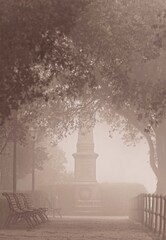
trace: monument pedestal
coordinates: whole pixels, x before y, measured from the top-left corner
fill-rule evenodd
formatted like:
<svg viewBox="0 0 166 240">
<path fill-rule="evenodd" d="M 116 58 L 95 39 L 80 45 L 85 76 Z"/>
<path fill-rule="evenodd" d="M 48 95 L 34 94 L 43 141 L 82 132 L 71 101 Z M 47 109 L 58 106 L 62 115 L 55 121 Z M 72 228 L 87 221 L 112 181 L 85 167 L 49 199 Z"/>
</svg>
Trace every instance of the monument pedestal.
<svg viewBox="0 0 166 240">
<path fill-rule="evenodd" d="M 98 184 L 96 183 L 91 183 L 85 182 L 87 183 L 78 183 L 75 185 L 76 189 L 76 203 L 75 214 L 78 215 L 89 215 L 91 216 L 96 215 L 100 215 L 101 213 L 101 204 L 100 197 L 98 189 Z"/>
</svg>

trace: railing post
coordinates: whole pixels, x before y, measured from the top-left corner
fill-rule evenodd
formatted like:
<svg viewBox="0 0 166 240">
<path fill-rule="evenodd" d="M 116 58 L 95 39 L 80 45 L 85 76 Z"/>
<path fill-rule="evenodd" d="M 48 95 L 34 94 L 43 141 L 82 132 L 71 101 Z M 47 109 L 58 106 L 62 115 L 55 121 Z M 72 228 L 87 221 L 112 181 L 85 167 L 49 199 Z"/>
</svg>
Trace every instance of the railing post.
<svg viewBox="0 0 166 240">
<path fill-rule="evenodd" d="M 141 222 L 141 206 L 140 208 L 141 203 L 140 205 L 141 199 L 141 195 L 138 195 L 137 200 L 137 218 L 138 222 Z"/>
<path fill-rule="evenodd" d="M 148 194 L 148 202 L 149 206 L 148 204 L 149 211 L 148 209 L 149 213 L 149 216 L 148 227 L 151 228 L 151 196 L 152 195 Z"/>
<path fill-rule="evenodd" d="M 150 197 L 151 201 L 151 209 L 150 210 L 151 214 L 150 227 L 152 231 L 153 229 L 153 213 L 154 201 L 154 197 L 153 193 Z"/>
<path fill-rule="evenodd" d="M 144 200 L 144 194 L 141 194 L 141 219 L 140 219 L 142 224 L 144 225 L 144 216 L 145 207 L 144 203 L 145 205 Z"/>
<path fill-rule="evenodd" d="M 166 196 L 151 194 L 142 194 L 133 199 L 134 207 L 135 211 L 134 212 L 134 220 L 136 220 L 140 222 L 144 225 L 149 228 L 160 236 L 162 240 L 166 240 Z"/>
<path fill-rule="evenodd" d="M 147 194 L 144 195 L 145 207 L 145 223 L 144 223 L 146 227 L 148 223 L 148 206 L 147 199 L 148 201 Z"/>
<path fill-rule="evenodd" d="M 165 240 L 165 236 L 166 226 L 166 196 L 164 196 L 164 210 L 163 223 L 163 229 L 162 240 Z"/>
<path fill-rule="evenodd" d="M 157 194 L 155 197 L 156 201 L 155 202 L 155 222 L 154 231 L 157 232 L 158 224 L 158 200 L 159 198 Z"/>
<path fill-rule="evenodd" d="M 159 231 L 159 235 L 163 234 L 162 233 L 162 229 L 163 219 L 163 197 L 164 196 L 160 195 L 160 218 Z"/>
</svg>

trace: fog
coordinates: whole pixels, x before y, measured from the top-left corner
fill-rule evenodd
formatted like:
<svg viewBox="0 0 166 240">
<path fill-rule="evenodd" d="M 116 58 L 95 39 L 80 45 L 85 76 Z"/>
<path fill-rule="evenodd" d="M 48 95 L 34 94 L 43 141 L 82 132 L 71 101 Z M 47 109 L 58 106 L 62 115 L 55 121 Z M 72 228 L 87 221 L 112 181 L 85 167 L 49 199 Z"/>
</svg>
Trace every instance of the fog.
<svg viewBox="0 0 166 240">
<path fill-rule="evenodd" d="M 127 146 L 123 141 L 121 135 L 117 133 L 113 134 L 112 138 L 109 137 L 109 126 L 106 124 L 98 124 L 94 130 L 94 136 L 95 152 L 99 155 L 97 159 L 96 166 L 97 182 L 122 183 L 139 183 L 144 185 L 148 192 L 154 193 L 156 186 L 156 179 L 154 174 L 150 166 L 149 161 L 149 151 L 148 146 L 145 139 L 141 140 L 136 146 Z M 66 157 L 68 162 L 66 165 L 67 171 L 74 171 L 74 159 L 72 155 L 76 151 L 77 135 L 77 131 L 73 135 L 69 136 L 65 139 L 59 144 L 62 149 L 66 152 Z"/>
<path fill-rule="evenodd" d="M 137 240 L 159 239 L 166 240 L 166 0 L 29 0 L 0 0 L 0 239 L 13 240 L 47 240 L 83 240 L 106 240 L 110 239 Z"/>
</svg>

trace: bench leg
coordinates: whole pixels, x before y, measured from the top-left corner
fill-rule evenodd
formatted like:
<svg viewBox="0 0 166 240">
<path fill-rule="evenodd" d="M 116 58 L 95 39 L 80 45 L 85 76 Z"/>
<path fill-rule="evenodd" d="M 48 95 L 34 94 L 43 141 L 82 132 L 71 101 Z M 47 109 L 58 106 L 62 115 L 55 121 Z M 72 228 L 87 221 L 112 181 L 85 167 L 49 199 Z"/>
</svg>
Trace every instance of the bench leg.
<svg viewBox="0 0 166 240">
<path fill-rule="evenodd" d="M 23 215 L 22 217 L 23 217 L 27 224 L 30 229 L 36 226 L 36 224 L 35 226 L 33 222 L 30 218 L 30 216 Z"/>
<path fill-rule="evenodd" d="M 43 213 L 45 212 L 40 212 L 38 213 L 40 218 L 43 223 L 47 221 L 48 219 L 46 215 L 46 214 Z"/>
<path fill-rule="evenodd" d="M 32 217 L 34 220 L 37 226 L 38 225 L 41 223 L 37 217 L 37 214 L 34 214 Z"/>
</svg>

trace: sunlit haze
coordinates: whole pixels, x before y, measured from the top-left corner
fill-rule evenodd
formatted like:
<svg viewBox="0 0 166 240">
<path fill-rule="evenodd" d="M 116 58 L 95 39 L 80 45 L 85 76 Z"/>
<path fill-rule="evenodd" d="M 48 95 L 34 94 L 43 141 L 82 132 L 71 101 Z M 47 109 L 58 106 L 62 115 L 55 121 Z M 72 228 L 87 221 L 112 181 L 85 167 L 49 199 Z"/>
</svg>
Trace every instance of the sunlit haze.
<svg viewBox="0 0 166 240">
<path fill-rule="evenodd" d="M 154 192 L 156 187 L 156 179 L 154 174 L 150 166 L 149 161 L 149 151 L 148 146 L 145 140 L 143 140 L 134 147 L 132 146 L 126 146 L 122 140 L 122 136 L 118 134 L 114 134 L 112 138 L 109 137 L 109 127 L 105 124 L 100 124 L 95 127 L 94 132 L 94 136 L 95 152 L 99 154 L 97 161 L 97 181 L 100 182 L 111 182 L 109 183 L 122 182 L 139 183 L 144 185 L 148 192 Z M 77 132 L 65 139 L 59 144 L 60 146 L 66 154 L 66 157 L 68 161 L 66 167 L 68 171 L 74 171 L 74 159 L 72 155 L 76 150 L 77 136 Z"/>
</svg>

